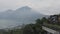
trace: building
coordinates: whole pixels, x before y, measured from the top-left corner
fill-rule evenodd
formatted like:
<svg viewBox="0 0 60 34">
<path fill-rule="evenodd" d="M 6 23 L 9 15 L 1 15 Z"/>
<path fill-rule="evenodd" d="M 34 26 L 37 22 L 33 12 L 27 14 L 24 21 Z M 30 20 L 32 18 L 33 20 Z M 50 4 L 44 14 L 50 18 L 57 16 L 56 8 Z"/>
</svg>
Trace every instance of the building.
<svg viewBox="0 0 60 34">
<path fill-rule="evenodd" d="M 60 15 L 51 15 L 49 18 L 49 22 L 53 24 L 60 24 Z"/>
</svg>

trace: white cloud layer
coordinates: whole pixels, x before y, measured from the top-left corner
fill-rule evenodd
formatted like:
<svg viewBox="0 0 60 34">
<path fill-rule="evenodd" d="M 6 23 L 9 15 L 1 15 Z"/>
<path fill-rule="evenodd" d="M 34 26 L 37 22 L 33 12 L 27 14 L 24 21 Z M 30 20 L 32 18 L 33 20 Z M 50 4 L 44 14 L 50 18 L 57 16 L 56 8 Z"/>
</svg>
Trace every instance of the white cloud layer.
<svg viewBox="0 0 60 34">
<path fill-rule="evenodd" d="M 44 14 L 55 14 L 55 13 L 59 13 L 60 10 L 58 10 L 60 8 L 60 0 L 0 0 L 0 10 L 3 10 L 3 9 L 15 9 L 26 5 L 38 10 L 40 10 L 39 12 L 44 13 Z M 48 12 L 46 13 L 46 12 Z M 54 12 L 52 13 L 52 12 Z M 41 10 L 42 9 L 42 10 Z M 44 10 L 45 10 L 45 11 Z M 41 11 L 42 11 L 42 12 Z"/>
</svg>

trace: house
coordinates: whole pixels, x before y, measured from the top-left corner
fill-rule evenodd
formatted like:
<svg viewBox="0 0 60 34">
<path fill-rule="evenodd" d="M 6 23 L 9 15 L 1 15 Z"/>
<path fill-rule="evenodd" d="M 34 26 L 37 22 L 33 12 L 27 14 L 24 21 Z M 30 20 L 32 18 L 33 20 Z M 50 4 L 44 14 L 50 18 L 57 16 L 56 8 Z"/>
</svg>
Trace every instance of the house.
<svg viewBox="0 0 60 34">
<path fill-rule="evenodd" d="M 60 15 L 51 15 L 49 18 L 49 22 L 53 24 L 60 24 Z"/>
</svg>

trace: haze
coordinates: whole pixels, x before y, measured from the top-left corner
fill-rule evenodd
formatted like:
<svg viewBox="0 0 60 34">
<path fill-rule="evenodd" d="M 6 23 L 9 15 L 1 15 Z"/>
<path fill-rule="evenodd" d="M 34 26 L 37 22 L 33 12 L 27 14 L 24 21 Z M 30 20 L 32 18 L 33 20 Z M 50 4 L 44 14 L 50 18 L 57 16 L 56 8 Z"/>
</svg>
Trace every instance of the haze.
<svg viewBox="0 0 60 34">
<path fill-rule="evenodd" d="M 52 14 L 56 14 L 60 13 L 59 10 L 60 12 L 59 8 L 60 10 L 60 0 L 0 0 L 0 11 L 2 11 L 10 9 L 15 9 L 19 8 L 23 6 L 28 6 L 34 9 L 38 10 L 38 12 L 48 15 L 49 13 L 49 15 Z"/>
</svg>

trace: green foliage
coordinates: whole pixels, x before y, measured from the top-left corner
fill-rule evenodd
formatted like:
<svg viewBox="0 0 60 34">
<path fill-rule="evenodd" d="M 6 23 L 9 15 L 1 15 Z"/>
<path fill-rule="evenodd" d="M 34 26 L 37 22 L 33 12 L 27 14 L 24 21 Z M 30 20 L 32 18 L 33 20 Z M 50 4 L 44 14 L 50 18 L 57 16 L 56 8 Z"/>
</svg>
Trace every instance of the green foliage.
<svg viewBox="0 0 60 34">
<path fill-rule="evenodd" d="M 29 24 L 25 26 L 23 32 L 23 34 L 40 34 L 41 32 L 41 26 L 36 24 Z"/>
<path fill-rule="evenodd" d="M 56 25 L 60 23 L 58 20 L 58 23 L 55 24 L 54 23 L 52 23 L 52 21 L 49 21 L 52 17 L 49 19 L 49 18 L 46 18 L 44 17 L 42 19 L 36 19 L 36 23 L 35 24 L 27 24 L 25 25 L 23 24 L 22 27 L 19 29 L 8 30 L 8 32 L 5 32 L 5 31 L 4 32 L 0 32 L 0 34 L 45 34 L 47 32 L 42 29 L 42 26 L 45 26 L 49 28 L 57 28 L 60 29 L 60 26 Z M 57 15 L 59 17 L 60 15 Z M 54 15 L 54 16 L 56 16 Z M 50 23 L 51 22 L 51 23 Z M 54 25 L 53 24 L 54 24 Z"/>
</svg>

